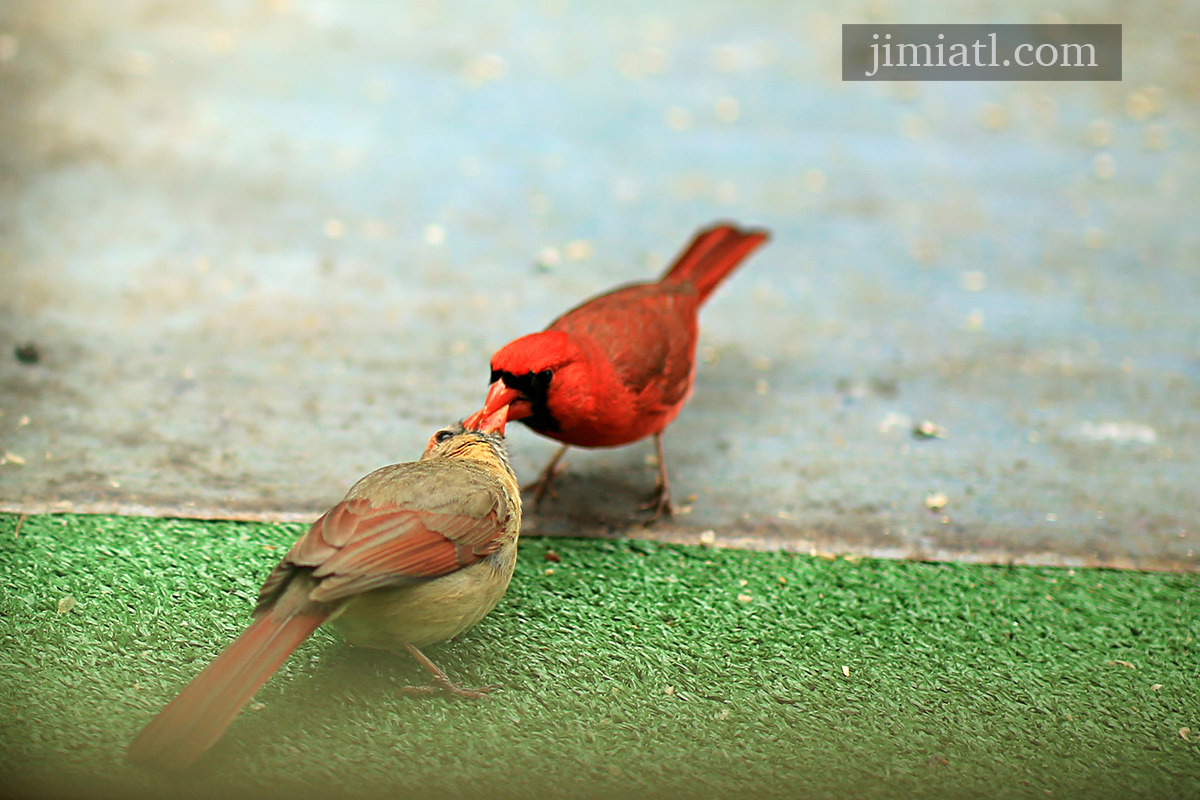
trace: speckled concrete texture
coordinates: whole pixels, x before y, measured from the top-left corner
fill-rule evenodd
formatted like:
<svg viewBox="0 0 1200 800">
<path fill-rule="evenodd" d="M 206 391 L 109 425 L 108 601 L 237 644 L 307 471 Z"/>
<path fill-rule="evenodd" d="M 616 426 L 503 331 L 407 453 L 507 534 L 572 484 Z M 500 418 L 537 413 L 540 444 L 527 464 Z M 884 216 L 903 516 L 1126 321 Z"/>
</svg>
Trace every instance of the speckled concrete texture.
<svg viewBox="0 0 1200 800">
<path fill-rule="evenodd" d="M 645 530 L 634 507 L 653 486 L 652 445 L 571 455 L 558 495 L 529 517 L 529 533 L 643 536 L 833 553 L 1197 570 L 1200 533 L 1200 214 L 1200 11 L 1185 4 L 1085 4 L 1047 16 L 1039 5 L 923 4 L 917 12 L 790 3 L 348 3 L 271 0 L 203 4 L 125 0 L 103 3 L 9 3 L 0 24 L 0 508 L 300 519 L 319 513 L 369 468 L 416 457 L 434 427 L 475 410 L 484 397 L 490 352 L 599 290 L 654 275 L 698 227 L 721 217 L 772 228 L 775 237 L 720 290 L 702 316 L 701 362 L 693 400 L 665 437 L 673 487 L 686 514 Z M 841 83 L 840 23 L 863 22 L 1123 22 L 1123 83 Z M 514 425 L 509 437 L 518 471 L 531 480 L 555 446 Z"/>
</svg>

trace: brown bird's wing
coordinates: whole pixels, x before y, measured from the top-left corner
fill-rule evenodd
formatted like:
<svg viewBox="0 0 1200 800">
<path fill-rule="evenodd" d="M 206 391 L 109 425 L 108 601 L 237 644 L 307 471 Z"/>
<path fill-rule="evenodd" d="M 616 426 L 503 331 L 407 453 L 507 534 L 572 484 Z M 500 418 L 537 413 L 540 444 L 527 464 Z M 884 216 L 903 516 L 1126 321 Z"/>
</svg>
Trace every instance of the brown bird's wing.
<svg viewBox="0 0 1200 800">
<path fill-rule="evenodd" d="M 645 402 L 670 406 L 682 401 L 687 395 L 697 331 L 698 296 L 692 287 L 680 284 L 643 283 L 622 287 L 595 298 L 565 314 L 551 323 L 547 330 L 562 330 L 578 340 L 590 340 L 613 365 L 622 383 Z"/>
<path fill-rule="evenodd" d="M 377 504 L 363 497 L 350 497 L 327 511 L 296 543 L 265 581 L 259 596 L 259 610 L 269 605 L 298 568 L 311 568 L 318 583 L 309 596 L 314 602 L 330 602 L 379 588 L 395 586 L 445 575 L 487 557 L 502 545 L 507 512 L 499 499 L 483 514 L 438 507 L 433 510 L 402 506 L 391 503 Z"/>
</svg>

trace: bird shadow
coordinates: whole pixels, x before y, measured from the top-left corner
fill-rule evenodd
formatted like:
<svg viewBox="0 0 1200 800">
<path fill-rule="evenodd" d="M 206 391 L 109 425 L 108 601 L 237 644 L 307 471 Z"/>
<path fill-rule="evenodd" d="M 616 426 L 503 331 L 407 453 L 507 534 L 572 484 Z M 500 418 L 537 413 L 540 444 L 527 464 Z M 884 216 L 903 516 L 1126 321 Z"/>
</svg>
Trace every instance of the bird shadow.
<svg viewBox="0 0 1200 800">
<path fill-rule="evenodd" d="M 183 774 L 201 775 L 215 765 L 229 765 L 244 760 L 247 749 L 265 752 L 297 751 L 333 737 L 345 735 L 343 722 L 347 714 L 357 714 L 373 726 L 386 716 L 388 725 L 417 724 L 435 708 L 450 709 L 454 704 L 469 702 L 441 691 L 411 695 L 406 688 L 431 686 L 430 676 L 407 652 L 354 647 L 331 633 L 307 650 L 307 658 L 293 656 L 292 673 L 284 682 L 277 677 L 260 690 L 213 749 Z M 467 685 L 494 666 L 485 656 L 487 640 L 467 634 L 452 642 L 433 645 L 424 652 L 452 678 Z"/>
<path fill-rule="evenodd" d="M 567 468 L 558 475 L 550 492 L 535 507 L 533 491 L 523 492 L 523 499 L 527 528 L 544 535 L 604 535 L 612 531 L 651 523 L 653 514 L 643 508 L 654 492 L 657 470 L 645 462 L 645 456 L 653 451 L 653 445 L 639 443 L 621 450 L 598 453 L 572 450 L 563 458 Z"/>
</svg>

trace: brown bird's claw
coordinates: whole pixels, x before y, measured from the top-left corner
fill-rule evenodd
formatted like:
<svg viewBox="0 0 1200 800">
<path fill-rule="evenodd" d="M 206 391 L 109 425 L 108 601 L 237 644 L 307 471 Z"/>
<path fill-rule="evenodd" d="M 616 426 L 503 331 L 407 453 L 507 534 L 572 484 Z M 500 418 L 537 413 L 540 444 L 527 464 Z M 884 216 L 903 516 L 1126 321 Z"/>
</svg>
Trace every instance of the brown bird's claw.
<svg viewBox="0 0 1200 800">
<path fill-rule="evenodd" d="M 552 458 L 535 482 L 521 487 L 521 492 L 534 491 L 533 503 L 535 510 L 539 509 L 542 501 L 547 492 L 553 497 L 557 496 L 552 489 L 555 479 L 566 470 L 567 465 L 563 464 L 560 469 L 559 463 L 569 447 L 564 444 Z"/>
<path fill-rule="evenodd" d="M 449 677 L 416 647 L 406 642 L 405 647 L 418 663 L 432 676 L 432 685 L 402 687 L 401 692 L 410 695 L 422 695 L 441 690 L 454 695 L 471 699 L 482 699 L 489 693 L 500 688 L 499 684 L 494 684 L 472 689 L 461 686 L 452 681 Z"/>
<path fill-rule="evenodd" d="M 403 686 L 400 691 L 407 695 L 424 695 L 439 691 L 444 691 L 453 695 L 473 699 L 481 699 L 500 687 L 499 683 L 472 689 L 460 686 L 446 678 L 445 682 L 434 677 L 434 683 L 430 685 L 418 686 Z"/>
</svg>

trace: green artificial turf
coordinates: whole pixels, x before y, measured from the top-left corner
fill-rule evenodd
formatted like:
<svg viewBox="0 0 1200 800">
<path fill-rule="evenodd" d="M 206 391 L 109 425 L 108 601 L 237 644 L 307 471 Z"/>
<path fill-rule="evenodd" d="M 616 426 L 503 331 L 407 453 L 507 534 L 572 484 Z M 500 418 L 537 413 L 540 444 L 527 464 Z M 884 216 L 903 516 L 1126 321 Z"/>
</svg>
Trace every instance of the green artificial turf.
<svg viewBox="0 0 1200 800">
<path fill-rule="evenodd" d="M 1200 797 L 1200 586 L 1195 575 L 846 560 L 660 545 L 643 541 L 525 540 L 510 593 L 491 616 L 460 640 L 428 649 L 431 656 L 462 684 L 500 683 L 504 687 L 483 701 L 401 695 L 396 688 L 425 678 L 408 656 L 351 649 L 321 630 L 283 666 L 211 752 L 184 775 L 164 776 L 125 765 L 125 744 L 171 696 L 241 630 L 263 577 L 301 530 L 299 526 L 87 516 L 30 516 L 15 537 L 16 516 L 0 516 L 0 775 L 6 796 L 417 797 Z"/>
</svg>

